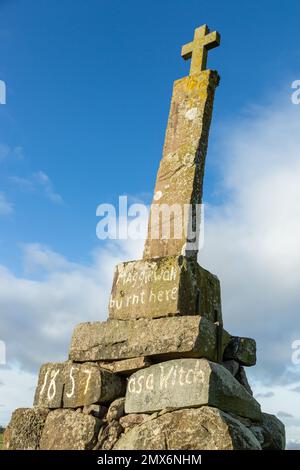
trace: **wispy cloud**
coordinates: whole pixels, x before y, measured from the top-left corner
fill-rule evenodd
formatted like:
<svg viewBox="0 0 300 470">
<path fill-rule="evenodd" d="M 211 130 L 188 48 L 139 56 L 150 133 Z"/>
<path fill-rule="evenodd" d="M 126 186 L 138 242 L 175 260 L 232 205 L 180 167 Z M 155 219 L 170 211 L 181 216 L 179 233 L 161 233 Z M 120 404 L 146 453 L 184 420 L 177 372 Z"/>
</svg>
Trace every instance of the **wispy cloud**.
<svg viewBox="0 0 300 470">
<path fill-rule="evenodd" d="M 26 178 L 18 176 L 13 176 L 9 177 L 10 182 L 16 186 L 23 191 L 34 191 L 35 188 L 34 185 L 33 181 L 28 178 Z"/>
<path fill-rule="evenodd" d="M 281 418 L 293 418 L 293 415 L 289 413 L 282 411 L 278 411 L 277 414 L 278 417 Z"/>
<path fill-rule="evenodd" d="M 23 159 L 24 157 L 23 152 L 23 148 L 20 146 L 13 146 L 13 147 L 6 144 L 0 143 L 0 161 L 5 159 L 12 158 Z"/>
<path fill-rule="evenodd" d="M 300 442 L 295 441 L 291 440 L 292 441 L 288 441 L 286 448 L 288 450 L 300 450 Z"/>
<path fill-rule="evenodd" d="M 63 200 L 62 196 L 55 191 L 54 186 L 51 180 L 47 174 L 43 171 L 39 171 L 28 177 L 22 177 L 17 175 L 9 177 L 9 181 L 16 187 L 22 191 L 29 192 L 39 191 L 41 190 L 45 197 L 51 202 L 55 204 L 62 204 Z"/>
<path fill-rule="evenodd" d="M 63 200 L 62 196 L 55 190 L 53 183 L 50 178 L 45 172 L 40 170 L 32 174 L 28 177 L 18 175 L 10 176 L 9 180 L 14 186 L 23 191 L 32 192 L 36 190 L 40 189 L 48 200 L 55 204 L 62 204 Z M 6 160 L 11 158 L 24 159 L 23 148 L 20 146 L 15 146 L 13 147 L 6 144 L 0 143 L 0 160 Z"/>
<path fill-rule="evenodd" d="M 12 214 L 14 211 L 14 207 L 12 203 L 7 199 L 6 195 L 2 192 L 0 194 L 0 216 L 6 216 Z"/>
<path fill-rule="evenodd" d="M 44 190 L 46 197 L 52 202 L 56 204 L 60 204 L 64 201 L 63 200 L 60 194 L 57 193 L 54 189 L 53 183 L 52 182 L 47 174 L 42 171 L 40 171 L 36 173 L 35 172 L 34 177 L 37 182 Z"/>
<path fill-rule="evenodd" d="M 263 393 L 259 393 L 255 395 L 255 398 L 270 398 L 274 396 L 274 392 L 270 391 L 270 392 Z"/>
<path fill-rule="evenodd" d="M 36 273 L 42 271 L 45 273 L 64 272 L 69 272 L 75 270 L 82 269 L 75 263 L 68 261 L 65 257 L 60 254 L 55 252 L 48 247 L 44 245 L 37 243 L 31 244 L 22 244 L 23 254 L 23 261 L 24 271 L 27 273 Z"/>
<path fill-rule="evenodd" d="M 300 393 L 300 386 L 297 386 L 293 388 L 290 390 L 297 393 Z"/>
</svg>

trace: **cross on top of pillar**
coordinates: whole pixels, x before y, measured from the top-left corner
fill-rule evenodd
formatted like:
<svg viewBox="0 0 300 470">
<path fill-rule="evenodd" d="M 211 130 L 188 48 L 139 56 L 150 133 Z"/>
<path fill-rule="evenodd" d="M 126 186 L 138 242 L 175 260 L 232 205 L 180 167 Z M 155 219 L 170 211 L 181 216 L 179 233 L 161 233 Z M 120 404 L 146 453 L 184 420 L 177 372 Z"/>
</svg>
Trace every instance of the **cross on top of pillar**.
<svg viewBox="0 0 300 470">
<path fill-rule="evenodd" d="M 195 75 L 206 69 L 207 60 L 207 56 L 208 50 L 212 49 L 220 45 L 220 35 L 217 31 L 211 32 L 210 31 L 206 24 L 195 29 L 193 41 L 187 44 L 182 47 L 181 56 L 186 60 L 191 59 L 190 75 Z"/>
</svg>

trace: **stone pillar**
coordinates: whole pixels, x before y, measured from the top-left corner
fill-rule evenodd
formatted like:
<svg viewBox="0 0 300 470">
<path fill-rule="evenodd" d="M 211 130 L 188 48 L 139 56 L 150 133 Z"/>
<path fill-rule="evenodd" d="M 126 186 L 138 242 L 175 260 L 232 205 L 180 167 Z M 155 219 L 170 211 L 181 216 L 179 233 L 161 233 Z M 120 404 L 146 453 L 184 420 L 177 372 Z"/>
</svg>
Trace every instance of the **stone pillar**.
<svg viewBox="0 0 300 470">
<path fill-rule="evenodd" d="M 216 71 L 206 70 L 194 75 L 187 76 L 174 82 L 173 93 L 162 158 L 158 172 L 148 227 L 148 237 L 145 244 L 144 259 L 176 255 L 197 256 L 197 243 L 189 242 L 186 232 L 192 228 L 198 240 L 200 225 L 199 220 L 195 220 L 195 213 L 188 211 L 188 207 L 193 206 L 195 210 L 202 200 L 204 170 L 215 90 L 219 82 L 219 77 Z M 162 218 L 162 214 L 165 209 L 165 217 Z M 174 237 L 176 229 L 176 239 Z"/>
</svg>

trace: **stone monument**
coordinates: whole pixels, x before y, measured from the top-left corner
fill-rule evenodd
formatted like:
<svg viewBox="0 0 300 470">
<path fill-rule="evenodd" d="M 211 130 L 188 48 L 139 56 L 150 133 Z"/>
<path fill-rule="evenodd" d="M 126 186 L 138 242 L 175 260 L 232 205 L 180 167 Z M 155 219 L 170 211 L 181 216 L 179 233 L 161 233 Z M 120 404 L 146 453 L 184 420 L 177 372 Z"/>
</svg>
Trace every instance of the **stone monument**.
<svg viewBox="0 0 300 470">
<path fill-rule="evenodd" d="M 283 449 L 285 445 L 284 426 L 275 416 L 263 413 L 250 388 L 244 367 L 256 365 L 256 345 L 253 339 L 230 335 L 223 327 L 219 279 L 197 263 L 198 242 L 201 225 L 198 215 L 202 199 L 204 170 L 215 91 L 219 81 L 218 72 L 206 69 L 207 51 L 220 45 L 220 35 L 204 25 L 195 30 L 193 41 L 182 47 L 182 58 L 191 60 L 190 75 L 175 81 L 162 158 L 160 163 L 149 220 L 148 234 L 142 259 L 119 264 L 115 270 L 109 306 L 109 319 L 104 322 L 78 324 L 73 334 L 68 359 L 65 363 L 51 363 L 41 366 L 33 408 L 15 410 L 5 433 L 4 444 L 5 449 L 50 449 L 145 450 L 182 449 L 188 450 Z"/>
</svg>

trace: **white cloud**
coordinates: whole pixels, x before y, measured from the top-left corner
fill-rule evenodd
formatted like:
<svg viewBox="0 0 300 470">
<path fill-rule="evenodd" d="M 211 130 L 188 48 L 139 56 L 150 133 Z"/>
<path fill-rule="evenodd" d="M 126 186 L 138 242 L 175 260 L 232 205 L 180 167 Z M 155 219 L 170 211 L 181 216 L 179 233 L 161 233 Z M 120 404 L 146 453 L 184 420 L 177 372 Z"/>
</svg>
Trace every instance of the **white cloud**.
<svg viewBox="0 0 300 470">
<path fill-rule="evenodd" d="M 277 416 L 284 424 L 286 428 L 287 442 L 292 442 L 300 444 L 300 412 L 299 401 L 296 393 L 290 390 L 290 387 L 287 383 L 286 385 L 278 384 L 275 379 L 269 387 L 264 387 L 261 382 L 255 379 L 255 368 L 252 368 L 249 375 L 251 379 L 255 397 L 260 403 L 263 411 Z M 256 368 L 260 368 L 259 364 Z"/>
<path fill-rule="evenodd" d="M 139 257 L 143 248 L 136 242 L 126 244 L 125 250 L 120 248 L 117 242 L 108 246 L 106 250 L 98 250 L 93 253 L 91 264 L 86 266 L 71 262 L 62 256 L 39 244 L 23 245 L 23 256 L 25 273 L 37 274 L 40 280 L 29 279 L 28 276 L 18 277 L 5 267 L 0 265 L 0 323 L 1 339 L 5 341 L 7 350 L 7 359 L 9 363 L 18 362 L 23 369 L 34 370 L 43 362 L 67 358 L 68 346 L 74 326 L 81 321 L 105 320 L 108 313 L 107 306 L 112 280 L 114 266 L 123 259 Z"/>
<path fill-rule="evenodd" d="M 11 363 L 18 362 L 22 368 L 36 372 L 39 363 L 55 360 L 64 360 L 67 356 L 67 349 L 73 327 L 84 318 L 99 319 L 104 317 L 104 312 L 101 312 L 102 304 L 106 294 L 100 284 L 101 278 L 95 267 L 88 267 L 74 266 L 73 270 L 64 272 L 59 269 L 46 273 L 46 279 L 42 281 L 32 280 L 25 277 L 18 278 L 3 266 L 0 269 L 0 281 L 1 339 L 5 340 L 7 351 L 7 360 Z M 35 254 L 32 246 L 27 249 L 34 255 L 33 265 L 38 268 L 38 259 L 41 259 L 40 269 L 46 262 L 40 249 Z M 50 264 L 56 267 L 58 255 L 53 252 L 53 261 L 50 260 L 51 256 L 49 252 L 44 254 Z M 65 265 L 69 264 L 65 259 Z"/>
<path fill-rule="evenodd" d="M 35 388 L 37 381 L 36 374 L 24 371 L 16 367 L 12 368 L 0 369 L 2 379 L 0 411 L 0 425 L 6 425 L 9 421 L 12 413 L 16 407 L 27 407 L 32 407 Z"/>
<path fill-rule="evenodd" d="M 293 340 L 300 339 L 300 323 L 299 319 L 300 299 L 300 242 L 300 160 L 299 145 L 300 123 L 300 106 L 293 106 L 288 99 L 286 105 L 281 102 L 265 109 L 255 109 L 244 118 L 240 118 L 225 130 L 225 135 L 219 136 L 218 145 L 225 152 L 219 157 L 222 162 L 221 174 L 222 190 L 227 199 L 223 205 L 206 208 L 205 244 L 198 260 L 220 276 L 223 294 L 223 312 L 225 327 L 235 334 L 252 336 L 258 340 L 258 350 L 259 370 L 265 379 L 274 379 L 274 373 L 278 377 L 291 363 L 292 350 L 291 345 Z"/>
<path fill-rule="evenodd" d="M 12 203 L 9 201 L 4 193 L 0 192 L 0 216 L 4 216 L 12 214 L 14 212 L 14 208 Z"/>
<path fill-rule="evenodd" d="M 36 375 L 42 363 L 67 360 L 72 331 L 76 324 L 83 321 L 97 321 L 106 320 L 108 313 L 108 302 L 114 267 L 117 263 L 125 259 L 135 259 L 142 256 L 142 242 L 128 241 L 121 244 L 117 241 L 108 243 L 105 249 L 96 250 L 93 254 L 89 265 L 83 265 L 72 262 L 48 248 L 39 244 L 23 245 L 23 260 L 25 272 L 43 279 L 44 280 L 31 280 L 28 276 L 18 277 L 4 266 L 0 266 L 0 325 L 1 339 L 6 343 L 8 367 L 0 367 L 1 391 L 0 425 L 6 424 L 14 408 L 22 406 L 32 406 Z"/>
<path fill-rule="evenodd" d="M 90 264 L 82 265 L 69 261 L 63 256 L 40 244 L 22 245 L 24 271 L 27 275 L 18 277 L 4 266 L 0 266 L 0 339 L 6 343 L 8 367 L 0 367 L 0 425 L 7 424 L 12 412 L 15 408 L 32 406 L 38 371 L 41 365 L 46 362 L 63 361 L 67 359 L 72 332 L 75 325 L 83 321 L 97 321 L 106 320 L 108 313 L 108 300 L 115 265 L 121 261 L 140 258 L 143 250 L 142 242 L 134 241 L 126 241 L 121 244 L 117 242 L 108 242 L 106 248 L 96 250 L 92 255 Z M 27 278 L 30 274 L 44 280 L 34 280 Z"/>
<path fill-rule="evenodd" d="M 36 243 L 31 244 L 26 244 L 22 245 L 23 251 L 23 264 L 25 272 L 33 273 L 37 271 L 43 270 L 48 273 L 63 272 L 63 271 L 67 272 L 72 269 L 74 270 L 78 269 L 78 264 L 69 262 L 65 257 L 55 252 L 47 247 L 47 246 Z"/>
</svg>

